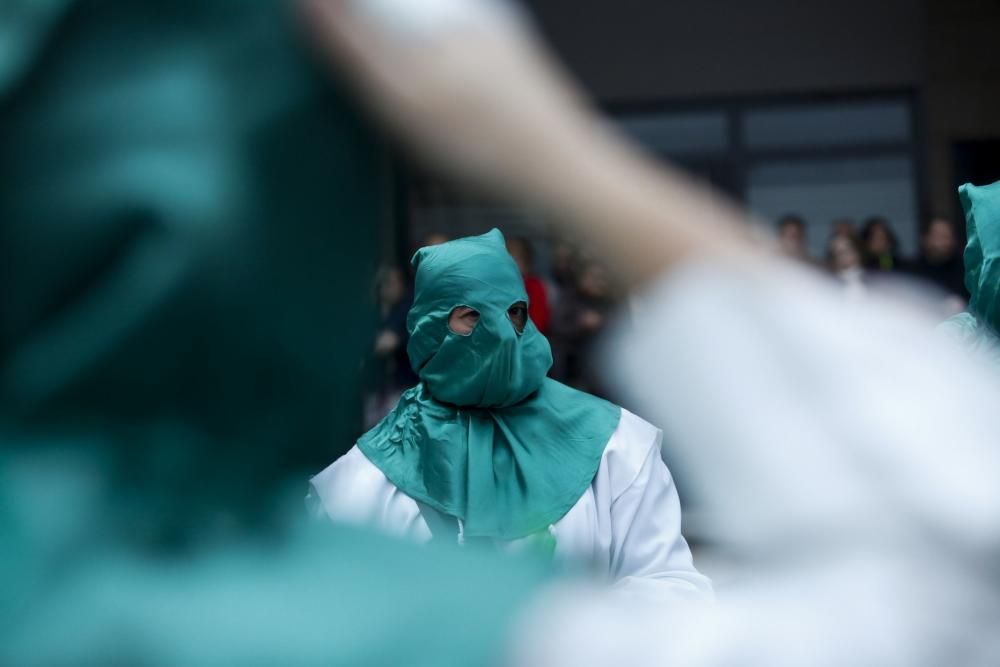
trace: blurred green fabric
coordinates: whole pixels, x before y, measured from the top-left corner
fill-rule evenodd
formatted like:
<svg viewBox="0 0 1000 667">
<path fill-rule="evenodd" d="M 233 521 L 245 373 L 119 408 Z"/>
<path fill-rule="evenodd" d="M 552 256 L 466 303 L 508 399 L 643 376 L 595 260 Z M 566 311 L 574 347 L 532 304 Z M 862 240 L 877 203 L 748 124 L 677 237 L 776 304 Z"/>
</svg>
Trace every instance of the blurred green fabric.
<svg viewBox="0 0 1000 667">
<path fill-rule="evenodd" d="M 941 330 L 967 348 L 1000 365 L 1000 252 L 1000 251 L 1000 181 L 986 186 L 962 185 L 958 191 L 965 215 L 968 240 L 964 255 L 966 287 L 970 294 L 968 311 L 955 316 L 942 323 Z"/>
<path fill-rule="evenodd" d="M 35 58 L 22 60 L 18 78 L 7 76 L 0 101 L 0 196 L 2 291 L 0 335 L 0 417 L 7 438 L 29 446 L 81 432 L 107 439 L 124 491 L 150 499 L 150 481 L 156 480 L 156 503 L 181 503 L 180 516 L 238 506 L 250 515 L 262 510 L 268 481 L 283 473 L 316 471 L 349 447 L 360 431 L 360 368 L 371 342 L 372 277 L 384 194 L 385 152 L 299 44 L 298 28 L 284 3 L 234 2 L 100 2 L 48 3 L 57 20 L 35 20 L 37 38 L 20 37 Z M 141 478 L 142 489 L 126 488 Z"/>
<path fill-rule="evenodd" d="M 121 547 L 93 533 L 104 507 L 79 460 L 68 456 L 15 462 L 0 454 L 0 539 L 0 664 L 24 667 L 35 665 L 287 665 L 436 667 L 502 664 L 516 614 L 545 573 L 537 562 L 500 562 L 486 553 L 400 543 L 352 529 L 327 524 L 295 525 L 286 539 L 275 541 L 239 541 L 179 557 L 154 557 Z M 38 490 L 39 477 L 50 485 Z"/>
<path fill-rule="evenodd" d="M 0 664 L 93 664 L 480 664 L 492 659 L 515 607 L 524 602 L 540 573 L 528 567 L 438 555 L 338 527 L 288 528 L 289 498 L 302 499 L 307 478 L 351 446 L 361 429 L 360 375 L 371 340 L 376 235 L 389 202 L 387 153 L 305 47 L 288 3 L 245 0 L 94 1 L 16 0 L 0 8 Z"/>
</svg>

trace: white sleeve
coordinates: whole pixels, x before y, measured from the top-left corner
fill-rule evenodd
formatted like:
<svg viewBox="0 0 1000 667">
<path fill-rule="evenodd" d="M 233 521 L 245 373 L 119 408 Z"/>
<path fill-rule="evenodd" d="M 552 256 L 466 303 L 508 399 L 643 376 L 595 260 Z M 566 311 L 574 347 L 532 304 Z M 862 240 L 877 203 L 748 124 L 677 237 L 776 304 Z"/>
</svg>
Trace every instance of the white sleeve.
<svg viewBox="0 0 1000 667">
<path fill-rule="evenodd" d="M 356 446 L 311 479 L 309 493 L 306 500 L 310 514 L 314 517 L 327 517 L 333 520 L 356 524 L 370 524 L 377 521 L 383 502 L 379 502 L 389 489 L 384 477 L 367 460 Z"/>
<path fill-rule="evenodd" d="M 367 526 L 392 536 L 410 538 L 422 542 L 430 539 L 430 532 L 415 502 L 391 483 L 380 470 L 369 461 L 356 445 L 344 455 L 310 480 L 310 489 L 306 501 L 307 509 L 313 517 L 327 517 L 334 521 Z"/>
<path fill-rule="evenodd" d="M 695 569 L 690 551 L 681 531 L 681 509 L 678 495 L 671 476 L 660 455 L 661 430 L 624 411 L 621 427 L 615 437 L 624 440 L 627 448 L 640 452 L 639 456 L 623 457 L 636 459 L 639 463 L 637 472 L 632 472 L 630 481 L 617 493 L 611 504 L 611 574 L 616 586 L 626 592 L 652 598 L 666 596 L 689 595 L 702 599 L 711 596 L 712 588 L 709 580 Z"/>
</svg>

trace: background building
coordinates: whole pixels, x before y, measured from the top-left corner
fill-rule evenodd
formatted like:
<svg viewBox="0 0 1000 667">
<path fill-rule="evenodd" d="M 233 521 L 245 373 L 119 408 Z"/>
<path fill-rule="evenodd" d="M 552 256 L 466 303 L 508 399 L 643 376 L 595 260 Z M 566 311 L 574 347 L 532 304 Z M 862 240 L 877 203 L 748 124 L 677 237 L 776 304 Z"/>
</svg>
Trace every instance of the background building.
<svg viewBox="0 0 1000 667">
<path fill-rule="evenodd" d="M 893 222 L 904 256 L 916 253 L 921 223 L 936 215 L 958 220 L 957 185 L 965 181 L 984 182 L 1000 179 L 1000 4 L 994 0 L 838 0 L 737 0 L 658 2 L 646 0 L 532 0 L 526 4 L 558 55 L 607 115 L 656 154 L 678 162 L 750 206 L 767 221 L 794 210 L 808 221 L 810 252 L 820 255 L 834 219 L 884 216 Z M 412 248 L 432 232 L 458 235 L 483 231 L 494 225 L 535 237 L 544 267 L 549 240 L 525 211 L 515 211 L 440 186 L 437 181 L 400 166 L 394 233 L 388 236 L 386 253 L 404 262 Z"/>
</svg>

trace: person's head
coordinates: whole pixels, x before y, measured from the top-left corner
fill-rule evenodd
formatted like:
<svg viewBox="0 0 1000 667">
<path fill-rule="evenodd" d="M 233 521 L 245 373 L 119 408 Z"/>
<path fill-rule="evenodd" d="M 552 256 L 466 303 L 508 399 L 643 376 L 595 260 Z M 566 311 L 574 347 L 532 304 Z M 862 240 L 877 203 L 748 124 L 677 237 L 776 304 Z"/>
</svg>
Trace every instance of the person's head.
<svg viewBox="0 0 1000 667">
<path fill-rule="evenodd" d="M 379 271 L 377 277 L 378 295 L 379 303 L 383 306 L 392 306 L 400 302 L 404 297 L 406 293 L 406 279 L 403 270 L 396 266 L 384 266 Z"/>
<path fill-rule="evenodd" d="M 447 234 L 440 232 L 432 232 L 425 237 L 422 244 L 422 247 L 427 247 L 439 245 L 447 242 L 451 239 Z"/>
<path fill-rule="evenodd" d="M 871 257 L 877 257 L 896 254 L 898 242 L 889 222 L 885 217 L 875 216 L 867 220 L 863 226 L 861 234 L 864 253 Z"/>
<path fill-rule="evenodd" d="M 414 302 L 406 320 L 410 336 L 407 351 L 413 368 L 434 399 L 454 405 L 480 407 L 506 407 L 520 402 L 539 388 L 553 361 L 548 342 L 526 314 L 528 301 L 522 276 L 506 248 L 503 235 L 495 229 L 485 235 L 462 238 L 438 246 L 419 249 L 413 259 L 416 276 Z"/>
<path fill-rule="evenodd" d="M 834 220 L 831 224 L 831 236 L 837 236 L 858 237 L 857 226 L 853 219 L 846 217 L 842 217 Z"/>
<path fill-rule="evenodd" d="M 934 218 L 924 231 L 921 240 L 922 251 L 926 260 L 932 263 L 939 263 L 948 261 L 956 257 L 958 249 L 958 243 L 954 227 L 949 220 L 942 218 Z"/>
<path fill-rule="evenodd" d="M 577 280 L 577 289 L 580 294 L 590 299 L 608 299 L 611 294 L 611 283 L 607 269 L 603 264 L 595 260 L 588 260 L 581 266 Z"/>
<path fill-rule="evenodd" d="M 523 277 L 533 274 L 533 268 L 534 256 L 533 249 L 528 239 L 521 237 L 514 237 L 507 240 L 507 249 L 509 253 L 515 261 Z"/>
<path fill-rule="evenodd" d="M 835 234 L 829 238 L 827 245 L 827 260 L 830 270 L 837 273 L 862 267 L 862 253 L 859 241 L 854 236 Z"/>
<path fill-rule="evenodd" d="M 803 218 L 795 214 L 787 214 L 778 220 L 776 227 L 777 238 L 780 250 L 785 255 L 791 257 L 802 257 L 806 255 L 806 225 Z"/>
<path fill-rule="evenodd" d="M 556 283 L 562 287 L 568 287 L 573 283 L 576 270 L 577 256 L 577 250 L 569 242 L 562 240 L 557 240 L 552 244 L 551 255 L 551 270 L 552 276 Z"/>
</svg>

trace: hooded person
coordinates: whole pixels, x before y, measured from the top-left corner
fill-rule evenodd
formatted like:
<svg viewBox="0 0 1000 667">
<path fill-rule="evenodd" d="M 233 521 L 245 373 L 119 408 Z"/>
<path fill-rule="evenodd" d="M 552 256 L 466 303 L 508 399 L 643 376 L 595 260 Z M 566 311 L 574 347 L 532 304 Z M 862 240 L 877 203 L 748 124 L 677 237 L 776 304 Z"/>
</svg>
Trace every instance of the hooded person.
<svg viewBox="0 0 1000 667">
<path fill-rule="evenodd" d="M 661 431 L 624 409 L 545 377 L 553 361 L 548 342 L 528 317 L 524 283 L 499 231 L 420 249 L 413 258 L 416 275 L 414 303 L 408 315 L 409 358 L 421 382 L 405 392 L 396 407 L 346 454 L 311 480 L 314 511 L 334 519 L 369 523 L 386 532 L 420 541 L 440 540 L 454 544 L 483 543 L 512 551 L 544 543 L 557 562 L 577 562 L 596 567 L 601 578 L 651 595 L 710 594 L 711 583 L 693 567 L 691 553 L 680 531 L 681 517 L 678 495 L 660 453 Z"/>
<path fill-rule="evenodd" d="M 959 194 L 966 220 L 968 240 L 964 254 L 965 272 L 965 284 L 970 296 L 967 311 L 951 317 L 939 326 L 941 330 L 972 351 L 1000 365 L 1000 266 L 1000 180 L 990 185 L 978 187 L 968 183 L 960 187 Z"/>
</svg>

